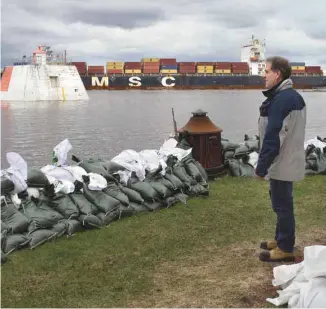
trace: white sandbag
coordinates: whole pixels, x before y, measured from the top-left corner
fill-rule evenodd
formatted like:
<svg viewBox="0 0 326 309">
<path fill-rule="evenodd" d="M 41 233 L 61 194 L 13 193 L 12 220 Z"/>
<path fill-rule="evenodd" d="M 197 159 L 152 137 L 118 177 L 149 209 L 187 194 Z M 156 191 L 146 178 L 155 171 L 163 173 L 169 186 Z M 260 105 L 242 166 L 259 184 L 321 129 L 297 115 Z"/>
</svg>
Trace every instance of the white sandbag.
<svg viewBox="0 0 326 309">
<path fill-rule="evenodd" d="M 67 157 L 68 152 L 72 149 L 72 145 L 70 143 L 68 139 L 65 139 L 56 146 L 55 146 L 53 150 L 55 158 L 57 159 L 57 162 L 55 163 L 57 166 L 61 166 L 66 165 Z"/>
<path fill-rule="evenodd" d="M 278 292 L 279 296 L 273 299 L 269 298 L 265 300 L 277 306 L 288 304 L 288 308 L 326 308 L 326 246 L 309 246 L 304 248 L 304 261 L 298 264 L 277 266 L 273 270 L 274 278 L 272 282 L 274 286 L 279 286 L 282 288 Z"/>
<path fill-rule="evenodd" d="M 43 167 L 42 166 L 41 170 L 47 177 L 49 180 L 49 176 L 61 181 L 64 180 L 74 183 L 76 179 L 75 178 L 71 172 L 67 169 L 63 167 L 57 167 L 53 165 L 47 165 Z"/>
<path fill-rule="evenodd" d="M 248 163 L 254 167 L 255 168 L 256 168 L 258 161 L 259 155 L 258 153 L 254 151 L 255 152 L 251 152 L 249 155 L 249 159 Z"/>
<path fill-rule="evenodd" d="M 9 168 L 3 171 L 2 170 L 2 175 L 6 177 L 12 181 L 14 183 L 15 187 L 14 193 L 18 194 L 26 190 L 28 186 L 26 182 L 27 178 L 27 164 L 23 158 L 17 153 L 13 152 L 8 152 L 6 155 L 7 160 L 10 166 Z"/>
<path fill-rule="evenodd" d="M 101 175 L 94 173 L 90 173 L 88 174 L 90 181 L 88 185 L 88 188 L 91 190 L 96 191 L 100 191 L 107 187 L 107 180 Z"/>
<path fill-rule="evenodd" d="M 58 180 L 53 177 L 46 174 L 46 176 L 48 179 L 50 183 L 54 185 L 54 189 L 55 193 L 57 193 L 61 192 L 67 194 L 74 192 L 75 188 L 75 186 L 73 182 L 66 180 Z"/>
<path fill-rule="evenodd" d="M 166 162 L 161 158 L 157 150 L 144 150 L 140 152 L 140 155 L 142 159 L 144 168 L 151 173 L 155 172 L 160 166 L 162 167 L 162 171 L 159 173 L 162 174 L 164 177 L 167 166 Z"/>
<path fill-rule="evenodd" d="M 304 145 L 304 149 L 306 150 L 309 145 L 313 145 L 317 148 L 320 148 L 322 150 L 325 146 L 326 148 L 326 143 L 321 141 L 316 137 L 313 139 L 311 139 L 305 142 Z"/>
<path fill-rule="evenodd" d="M 74 179 L 80 181 L 80 182 L 84 182 L 82 175 L 83 176 L 87 176 L 88 174 L 82 167 L 78 166 L 62 166 L 62 168 L 70 172 Z"/>
</svg>

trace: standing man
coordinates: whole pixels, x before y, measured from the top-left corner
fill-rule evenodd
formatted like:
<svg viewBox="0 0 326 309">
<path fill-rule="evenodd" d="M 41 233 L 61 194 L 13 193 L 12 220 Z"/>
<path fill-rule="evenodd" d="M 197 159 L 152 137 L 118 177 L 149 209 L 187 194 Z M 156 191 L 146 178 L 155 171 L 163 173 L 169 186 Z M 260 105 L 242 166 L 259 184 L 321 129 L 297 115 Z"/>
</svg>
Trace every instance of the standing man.
<svg viewBox="0 0 326 309">
<path fill-rule="evenodd" d="M 306 105 L 301 95 L 293 89 L 293 84 L 290 78 L 291 74 L 291 67 L 288 61 L 281 57 L 271 57 L 266 60 L 265 81 L 267 90 L 262 92 L 267 99 L 262 104 L 260 108 L 259 126 L 260 152 L 257 166 L 255 171 L 257 179 L 268 179 L 270 183 L 270 195 L 273 209 L 277 216 L 277 221 L 274 240 L 264 241 L 260 244 L 261 248 L 267 250 L 260 253 L 260 261 L 293 261 L 295 257 L 294 249 L 295 239 L 295 223 L 293 201 L 293 182 L 304 179 L 305 171 L 305 154 L 304 149 L 306 118 Z"/>
</svg>

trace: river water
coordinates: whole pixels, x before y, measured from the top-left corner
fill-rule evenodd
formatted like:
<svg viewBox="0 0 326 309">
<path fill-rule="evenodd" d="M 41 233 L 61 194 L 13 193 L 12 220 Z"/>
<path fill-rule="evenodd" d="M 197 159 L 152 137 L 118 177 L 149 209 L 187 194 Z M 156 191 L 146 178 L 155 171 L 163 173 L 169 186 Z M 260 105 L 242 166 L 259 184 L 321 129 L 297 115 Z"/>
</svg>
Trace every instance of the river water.
<svg viewBox="0 0 326 309">
<path fill-rule="evenodd" d="M 7 167 L 6 152 L 13 151 L 19 153 L 26 161 L 29 166 L 41 167 L 51 162 L 51 156 L 54 146 L 67 137 L 74 148 L 69 152 L 69 160 L 73 154 L 82 158 L 90 157 L 111 159 L 122 151 L 128 149 L 139 151 L 146 149 L 158 149 L 173 130 L 172 115 L 171 110 L 174 108 L 178 129 L 186 124 L 192 112 L 200 108 L 208 112 L 208 116 L 215 124 L 223 129 L 222 137 L 238 142 L 243 141 L 244 134 L 252 135 L 257 134 L 258 109 L 264 98 L 260 90 L 192 90 L 174 91 L 168 90 L 146 91 L 133 90 L 129 91 L 89 91 L 90 100 L 86 102 L 1 102 L 1 168 Z M 308 113 L 307 117 L 306 140 L 319 135 L 326 138 L 326 93 L 308 92 L 301 92 L 306 101 Z"/>
</svg>

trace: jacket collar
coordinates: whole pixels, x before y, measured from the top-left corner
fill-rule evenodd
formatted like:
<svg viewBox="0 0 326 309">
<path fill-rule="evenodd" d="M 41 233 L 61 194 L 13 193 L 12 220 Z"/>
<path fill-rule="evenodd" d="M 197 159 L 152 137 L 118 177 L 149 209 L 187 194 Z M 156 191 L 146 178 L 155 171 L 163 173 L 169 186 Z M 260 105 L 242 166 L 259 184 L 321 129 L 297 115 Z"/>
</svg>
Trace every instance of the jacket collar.
<svg viewBox="0 0 326 309">
<path fill-rule="evenodd" d="M 286 89 L 293 88 L 293 83 L 291 79 L 286 79 L 282 81 L 281 81 L 273 87 L 267 90 L 263 91 L 264 96 L 265 96 L 268 98 L 272 97 L 277 93 L 281 91 Z"/>
</svg>

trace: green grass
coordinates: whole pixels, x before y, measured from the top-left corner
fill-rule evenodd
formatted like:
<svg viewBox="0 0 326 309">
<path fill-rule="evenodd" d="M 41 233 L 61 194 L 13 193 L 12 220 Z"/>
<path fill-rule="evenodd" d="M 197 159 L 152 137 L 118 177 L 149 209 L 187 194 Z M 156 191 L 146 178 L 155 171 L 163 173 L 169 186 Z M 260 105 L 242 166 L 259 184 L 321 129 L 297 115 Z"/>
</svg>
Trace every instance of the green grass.
<svg viewBox="0 0 326 309">
<path fill-rule="evenodd" d="M 1 307 L 161 307 L 222 306 L 226 307 L 267 306 L 265 299 L 271 293 L 272 265 L 259 262 L 256 255 L 258 242 L 274 235 L 275 216 L 270 205 L 267 182 L 243 178 L 224 177 L 210 184 L 210 196 L 206 198 L 190 198 L 187 206 L 181 204 L 153 213 L 147 213 L 118 221 L 102 229 L 79 233 L 68 239 L 64 237 L 45 244 L 34 250 L 25 249 L 11 254 L 8 261 L 1 268 Z M 295 185 L 295 206 L 298 242 L 301 234 L 309 242 L 319 241 L 313 231 L 318 231 L 325 227 L 326 199 L 326 176 L 312 176 Z M 265 288 L 259 288 L 263 281 Z"/>
</svg>

